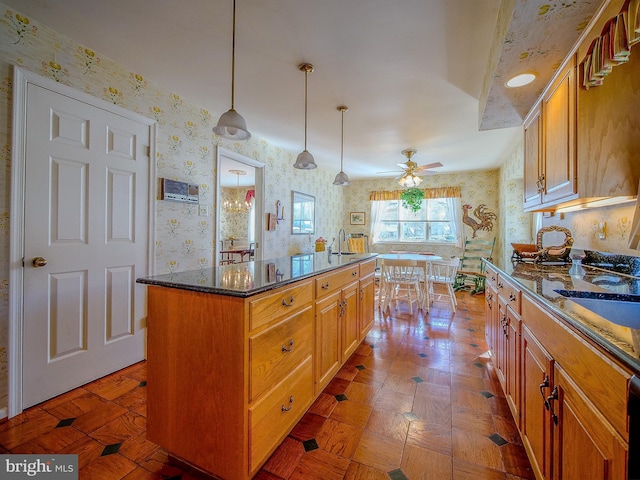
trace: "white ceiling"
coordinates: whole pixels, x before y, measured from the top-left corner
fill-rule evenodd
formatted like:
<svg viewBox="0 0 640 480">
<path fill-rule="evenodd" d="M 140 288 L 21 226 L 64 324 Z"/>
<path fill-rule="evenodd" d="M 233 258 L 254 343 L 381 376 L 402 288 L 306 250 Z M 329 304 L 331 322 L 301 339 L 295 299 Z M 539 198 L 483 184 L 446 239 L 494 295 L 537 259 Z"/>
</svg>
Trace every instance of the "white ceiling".
<svg viewBox="0 0 640 480">
<path fill-rule="evenodd" d="M 340 104 L 350 107 L 344 116 L 344 169 L 351 179 L 381 176 L 377 172 L 395 170 L 396 164 L 405 160 L 400 151 L 411 146 L 419 151 L 413 159 L 420 165 L 440 161 L 444 166 L 437 170 L 444 173 L 498 167 L 522 136 L 520 126 L 479 132 L 479 100 L 501 0 L 237 0 L 236 72 L 235 109 L 243 115 L 252 134 L 296 153 L 304 149 L 304 75 L 296 68 L 300 62 L 311 62 L 316 70 L 309 75 L 308 146 L 318 165 L 340 171 Z M 209 110 L 216 118 L 230 107 L 231 36 L 232 0 L 2 0 L 5 4 Z"/>
</svg>

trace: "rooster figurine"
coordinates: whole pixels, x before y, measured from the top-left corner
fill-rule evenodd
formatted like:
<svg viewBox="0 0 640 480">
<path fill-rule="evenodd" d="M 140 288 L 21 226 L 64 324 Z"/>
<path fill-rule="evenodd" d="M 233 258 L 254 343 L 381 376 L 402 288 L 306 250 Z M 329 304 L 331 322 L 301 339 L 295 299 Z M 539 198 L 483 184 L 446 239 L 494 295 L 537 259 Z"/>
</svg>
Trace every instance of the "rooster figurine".
<svg viewBox="0 0 640 480">
<path fill-rule="evenodd" d="M 491 231 L 493 228 L 493 221 L 497 219 L 496 214 L 487 210 L 486 205 L 481 204 L 472 212 L 480 221 L 470 217 L 468 212 L 473 206 L 466 204 L 462 206 L 463 212 L 463 222 L 473 229 L 473 233 L 472 238 L 476 238 L 478 230 Z"/>
</svg>

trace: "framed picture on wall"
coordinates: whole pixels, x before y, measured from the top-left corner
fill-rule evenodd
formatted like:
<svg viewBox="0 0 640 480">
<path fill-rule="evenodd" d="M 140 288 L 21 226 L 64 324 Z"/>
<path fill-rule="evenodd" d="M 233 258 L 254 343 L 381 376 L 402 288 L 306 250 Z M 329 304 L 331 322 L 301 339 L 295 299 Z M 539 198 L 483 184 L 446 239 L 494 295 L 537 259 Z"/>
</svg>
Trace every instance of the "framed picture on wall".
<svg viewBox="0 0 640 480">
<path fill-rule="evenodd" d="M 350 212 L 350 224 L 353 225 L 365 225 L 365 212 Z"/>
</svg>

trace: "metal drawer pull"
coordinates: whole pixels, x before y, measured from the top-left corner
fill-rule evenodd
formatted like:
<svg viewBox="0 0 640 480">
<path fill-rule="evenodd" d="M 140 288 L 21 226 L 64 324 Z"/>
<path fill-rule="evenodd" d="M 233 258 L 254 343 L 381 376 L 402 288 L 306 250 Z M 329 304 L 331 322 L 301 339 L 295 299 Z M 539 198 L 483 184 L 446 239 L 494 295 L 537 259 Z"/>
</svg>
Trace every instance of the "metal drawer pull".
<svg viewBox="0 0 640 480">
<path fill-rule="evenodd" d="M 547 374 L 544 379 L 543 383 L 541 383 L 539 387 L 540 391 L 540 393 L 543 399 L 543 403 L 546 409 L 549 410 L 549 403 L 547 400 L 543 391 L 543 388 L 548 388 L 549 386 L 549 377 Z"/>
<path fill-rule="evenodd" d="M 323 290 L 327 290 L 329 287 L 329 282 L 325 283 L 323 283 L 322 282 L 321 287 Z"/>
<path fill-rule="evenodd" d="M 509 300 L 513 302 L 514 301 L 516 301 L 517 297 L 512 293 L 510 293 L 509 298 Z"/>
<path fill-rule="evenodd" d="M 558 388 L 559 387 L 555 386 L 550 396 L 547 397 L 547 401 L 549 405 L 549 409 L 551 412 L 551 414 L 554 424 L 558 425 L 558 419 L 557 415 L 554 411 L 552 401 L 558 399 Z"/>
<path fill-rule="evenodd" d="M 294 399 L 293 395 L 291 395 L 289 399 L 289 406 L 287 407 L 284 405 L 281 406 L 281 411 L 284 412 L 291 410 Z"/>
<path fill-rule="evenodd" d="M 290 339 L 289 344 L 289 348 L 285 347 L 287 346 L 283 344 L 281 348 L 282 352 L 291 352 L 293 348 L 294 343 L 294 339 Z"/>
<path fill-rule="evenodd" d="M 504 286 L 502 283 L 498 282 L 498 285 L 497 283 L 498 288 L 503 288 Z"/>
<path fill-rule="evenodd" d="M 282 301 L 282 305 L 285 306 L 289 307 L 293 305 L 294 301 L 294 297 L 295 296 L 291 295 L 289 301 L 289 303 L 287 303 L 286 299 L 283 299 Z"/>
<path fill-rule="evenodd" d="M 358 272 L 357 271 L 353 271 L 352 274 L 352 276 L 357 276 L 358 274 Z"/>
</svg>

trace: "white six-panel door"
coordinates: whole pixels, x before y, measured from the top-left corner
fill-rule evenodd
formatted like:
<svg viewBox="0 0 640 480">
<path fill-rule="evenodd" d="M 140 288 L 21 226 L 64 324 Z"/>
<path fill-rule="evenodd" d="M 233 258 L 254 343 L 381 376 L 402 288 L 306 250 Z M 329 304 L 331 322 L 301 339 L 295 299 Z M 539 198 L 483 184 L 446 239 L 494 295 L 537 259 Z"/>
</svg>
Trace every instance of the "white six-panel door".
<svg viewBox="0 0 640 480">
<path fill-rule="evenodd" d="M 150 126 L 30 83 L 27 88 L 24 206 L 24 283 L 22 407 L 28 407 L 143 359 L 145 355 L 145 286 L 135 284 L 136 278 L 148 274 L 149 156 Z"/>
</svg>

